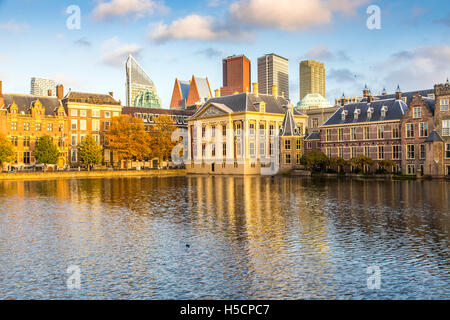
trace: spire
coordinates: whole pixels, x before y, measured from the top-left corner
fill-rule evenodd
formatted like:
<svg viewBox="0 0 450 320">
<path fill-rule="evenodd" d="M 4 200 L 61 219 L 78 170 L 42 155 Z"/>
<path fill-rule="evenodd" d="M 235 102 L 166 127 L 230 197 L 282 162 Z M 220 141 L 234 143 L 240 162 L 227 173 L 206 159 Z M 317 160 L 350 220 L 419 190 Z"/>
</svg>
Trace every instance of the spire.
<svg viewBox="0 0 450 320">
<path fill-rule="evenodd" d="M 401 91 L 399 84 L 398 85 L 396 89 L 396 93 L 400 93 Z"/>
<path fill-rule="evenodd" d="M 446 86 L 449 86 L 450 85 L 448 76 L 446 82 Z"/>
<path fill-rule="evenodd" d="M 290 103 L 286 108 L 286 112 L 283 120 L 282 125 L 280 128 L 280 136 L 299 136 L 302 134 L 301 133 L 295 122 L 293 114 L 293 107 Z"/>
</svg>

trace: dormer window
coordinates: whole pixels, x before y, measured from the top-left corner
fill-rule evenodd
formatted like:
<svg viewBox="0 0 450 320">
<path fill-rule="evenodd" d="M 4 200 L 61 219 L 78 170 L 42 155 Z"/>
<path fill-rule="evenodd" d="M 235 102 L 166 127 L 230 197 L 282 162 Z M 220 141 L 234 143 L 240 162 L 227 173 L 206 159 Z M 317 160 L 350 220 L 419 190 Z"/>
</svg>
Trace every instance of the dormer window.
<svg viewBox="0 0 450 320">
<path fill-rule="evenodd" d="M 372 115 L 374 111 L 372 107 L 370 107 L 369 109 L 368 107 L 367 114 L 367 119 L 371 119 Z"/>
<path fill-rule="evenodd" d="M 343 110 L 341 114 L 341 120 L 345 121 L 344 120 L 346 119 L 348 112 L 347 110 Z"/>
<path fill-rule="evenodd" d="M 358 120 L 359 115 L 361 112 L 361 110 L 360 109 L 356 109 L 354 112 L 354 119 L 357 120 Z"/>
<path fill-rule="evenodd" d="M 381 110 L 381 117 L 384 117 L 382 118 L 386 117 L 387 112 L 388 108 L 387 106 L 383 106 Z"/>
</svg>

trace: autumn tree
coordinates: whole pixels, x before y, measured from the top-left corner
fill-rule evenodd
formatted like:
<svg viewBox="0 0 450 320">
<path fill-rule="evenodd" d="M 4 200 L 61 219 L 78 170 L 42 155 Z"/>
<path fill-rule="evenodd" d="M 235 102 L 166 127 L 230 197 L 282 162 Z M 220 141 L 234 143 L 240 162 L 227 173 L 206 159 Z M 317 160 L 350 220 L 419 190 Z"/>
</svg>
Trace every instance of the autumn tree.
<svg viewBox="0 0 450 320">
<path fill-rule="evenodd" d="M 356 167 L 360 169 L 360 171 L 363 171 L 365 165 L 366 166 L 371 167 L 374 163 L 374 161 L 369 157 L 362 155 L 360 156 L 358 156 L 351 159 L 351 164 Z"/>
<path fill-rule="evenodd" d="M 78 146 L 78 155 L 81 162 L 86 165 L 90 168 L 94 165 L 100 164 L 102 161 L 102 147 L 98 145 L 92 135 L 87 135 L 81 142 Z"/>
<path fill-rule="evenodd" d="M 8 163 L 14 161 L 15 156 L 14 147 L 12 143 L 4 136 L 0 136 L 0 172 L 3 168 L 3 163 Z"/>
<path fill-rule="evenodd" d="M 381 170 L 381 171 L 385 172 L 389 171 L 386 169 L 391 168 L 397 166 L 397 163 L 395 161 L 388 159 L 386 159 L 379 162 L 379 166 Z"/>
<path fill-rule="evenodd" d="M 152 126 L 149 131 L 150 141 L 151 154 L 153 158 L 158 158 L 160 162 L 164 159 L 169 159 L 172 151 L 178 142 L 176 141 L 172 141 L 172 134 L 176 129 L 173 119 L 167 115 L 161 115 L 155 119 L 155 125 Z"/>
<path fill-rule="evenodd" d="M 110 149 L 118 156 L 119 160 L 134 160 L 141 161 L 150 155 L 149 140 L 149 136 L 145 130 L 144 123 L 142 119 L 125 115 L 121 115 L 121 116 L 113 118 L 108 132 L 106 138 L 109 142 Z"/>
<path fill-rule="evenodd" d="M 37 162 L 45 165 L 52 164 L 56 164 L 58 160 L 59 155 L 59 151 L 56 145 L 53 144 L 53 139 L 48 134 L 39 138 L 38 139 L 34 150 L 33 155 Z"/>
<path fill-rule="evenodd" d="M 312 151 L 304 154 L 299 162 L 303 165 L 316 171 L 324 170 L 324 168 L 328 165 L 329 161 L 329 158 L 323 152 L 316 150 Z"/>
</svg>

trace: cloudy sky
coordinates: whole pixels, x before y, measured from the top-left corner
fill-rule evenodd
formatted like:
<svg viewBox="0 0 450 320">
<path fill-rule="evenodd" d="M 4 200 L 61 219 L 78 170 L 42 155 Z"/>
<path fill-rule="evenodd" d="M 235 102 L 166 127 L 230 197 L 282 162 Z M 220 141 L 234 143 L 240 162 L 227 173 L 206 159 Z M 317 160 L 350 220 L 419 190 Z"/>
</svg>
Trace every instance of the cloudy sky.
<svg viewBox="0 0 450 320">
<path fill-rule="evenodd" d="M 429 88 L 450 76 L 450 6 L 448 0 L 386 0 L 382 1 L 352 0 L 161 0 L 0 0 L 0 76 L 5 92 L 29 93 L 31 76 L 51 78 L 74 90 L 105 93 L 112 90 L 120 100 L 125 101 L 125 83 L 124 64 L 127 54 L 132 53 L 153 79 L 165 107 L 169 104 L 175 78 L 189 80 L 193 73 L 200 77 L 208 76 L 213 90 L 222 86 L 222 58 L 234 54 L 245 54 L 252 62 L 252 82 L 257 81 L 257 58 L 267 53 L 276 53 L 290 59 L 290 76 L 291 100 L 296 104 L 299 98 L 299 61 L 306 59 L 314 59 L 325 62 L 327 74 L 327 99 L 332 100 L 344 93 L 349 96 L 359 94 L 366 82 L 375 94 L 385 87 L 392 92 L 398 83 L 404 91 Z M 367 8 L 376 4 L 381 10 L 381 28 L 372 30 L 367 27 Z M 75 4 L 81 11 L 80 29 L 67 28 L 67 22 L 73 26 L 72 11 L 67 9 Z"/>
</svg>

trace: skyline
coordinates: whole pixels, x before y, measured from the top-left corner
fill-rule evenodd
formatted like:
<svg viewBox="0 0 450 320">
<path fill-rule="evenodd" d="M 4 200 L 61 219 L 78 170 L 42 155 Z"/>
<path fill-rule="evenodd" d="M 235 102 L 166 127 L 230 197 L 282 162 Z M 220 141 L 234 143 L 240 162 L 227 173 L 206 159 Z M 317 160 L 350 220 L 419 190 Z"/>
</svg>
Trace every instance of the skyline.
<svg viewBox="0 0 450 320">
<path fill-rule="evenodd" d="M 344 93 L 348 96 L 360 95 L 365 83 L 375 95 L 384 88 L 393 93 L 398 83 L 403 91 L 433 88 L 434 83 L 443 83 L 449 75 L 450 51 L 448 29 L 450 25 L 450 12 L 445 12 L 445 1 L 434 1 L 425 4 L 418 1 L 400 2 L 354 0 L 336 1 L 316 0 L 312 1 L 282 0 L 276 2 L 265 0 L 229 1 L 214 0 L 193 2 L 140 0 L 86 1 L 61 1 L 57 4 L 47 1 L 4 1 L 0 2 L 0 31 L 5 49 L 0 54 L 0 78 L 4 84 L 4 91 L 10 93 L 29 93 L 31 77 L 49 78 L 62 83 L 68 90 L 106 93 L 110 91 L 125 104 L 125 77 L 124 66 L 128 54 L 133 54 L 155 83 L 164 108 L 168 109 L 175 79 L 190 79 L 193 73 L 199 77 L 208 77 L 213 91 L 222 86 L 222 58 L 236 54 L 245 54 L 251 61 L 252 82 L 257 82 L 257 58 L 273 52 L 289 59 L 290 94 L 292 103 L 297 104 L 299 97 L 299 64 L 301 60 L 312 59 L 325 63 L 327 78 L 327 99 L 332 102 Z M 381 30 L 369 30 L 366 25 L 368 5 L 378 5 L 381 10 Z M 78 5 L 81 10 L 81 30 L 70 30 L 65 26 L 69 15 L 65 10 L 72 5 Z"/>
</svg>

